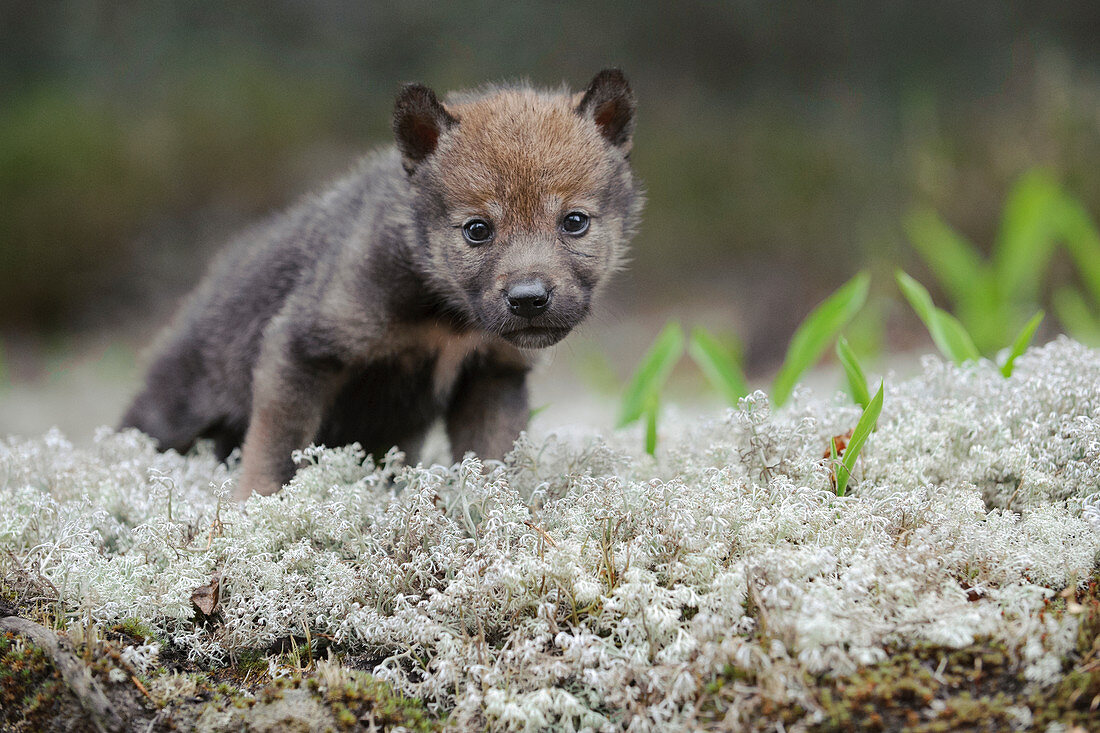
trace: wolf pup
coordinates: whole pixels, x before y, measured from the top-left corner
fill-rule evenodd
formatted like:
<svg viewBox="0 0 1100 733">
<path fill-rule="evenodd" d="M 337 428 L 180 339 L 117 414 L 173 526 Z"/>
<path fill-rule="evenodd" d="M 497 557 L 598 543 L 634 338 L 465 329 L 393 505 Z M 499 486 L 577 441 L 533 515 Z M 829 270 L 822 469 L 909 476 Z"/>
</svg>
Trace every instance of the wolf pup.
<svg viewBox="0 0 1100 733">
<path fill-rule="evenodd" d="M 211 438 L 221 459 L 243 443 L 237 497 L 274 493 L 295 473 L 290 453 L 311 443 L 339 445 L 356 442 L 377 456 L 395 444 L 414 456 L 433 421 L 443 418 L 455 460 L 471 450 L 486 458 L 502 458 L 526 424 L 529 412 L 525 382 L 533 350 L 560 342 L 589 312 L 593 298 L 619 264 L 641 213 L 642 195 L 629 165 L 636 99 L 620 70 L 601 70 L 582 94 L 552 93 L 522 85 L 491 87 L 450 96 L 442 104 L 425 85 L 407 84 L 397 96 L 393 120 L 396 147 L 369 156 L 345 179 L 248 232 L 223 254 L 162 335 L 144 386 L 121 422 L 153 436 L 161 450 L 187 451 L 199 438 Z"/>
</svg>

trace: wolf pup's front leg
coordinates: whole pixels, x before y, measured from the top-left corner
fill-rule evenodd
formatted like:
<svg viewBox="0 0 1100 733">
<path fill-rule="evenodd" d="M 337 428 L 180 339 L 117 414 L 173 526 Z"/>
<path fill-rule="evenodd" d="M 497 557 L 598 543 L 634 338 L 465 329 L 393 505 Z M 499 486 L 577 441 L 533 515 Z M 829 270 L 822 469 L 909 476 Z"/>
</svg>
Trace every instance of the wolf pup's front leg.
<svg viewBox="0 0 1100 733">
<path fill-rule="evenodd" d="M 529 418 L 528 394 L 526 384 L 527 367 L 510 363 L 488 362 L 469 366 L 458 382 L 446 416 L 446 424 L 453 460 L 461 461 L 465 454 L 471 451 L 486 459 L 502 459 L 512 448 L 515 440 L 526 426 Z"/>
<path fill-rule="evenodd" d="M 277 328 L 265 339 L 253 378 L 251 418 L 242 449 L 242 468 L 235 495 L 240 501 L 255 493 L 268 496 L 279 490 L 295 473 L 295 465 L 290 457 L 293 451 L 306 447 L 313 441 L 320 428 L 324 411 L 343 381 L 344 370 L 340 359 L 320 352 L 306 339 L 292 335 L 287 328 Z"/>
</svg>

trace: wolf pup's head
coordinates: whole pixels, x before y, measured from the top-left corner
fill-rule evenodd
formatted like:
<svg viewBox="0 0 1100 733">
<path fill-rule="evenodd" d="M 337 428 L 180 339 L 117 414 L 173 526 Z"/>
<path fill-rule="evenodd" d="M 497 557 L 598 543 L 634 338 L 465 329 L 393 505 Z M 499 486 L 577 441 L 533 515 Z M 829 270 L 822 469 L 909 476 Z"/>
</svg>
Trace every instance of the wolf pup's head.
<svg viewBox="0 0 1100 733">
<path fill-rule="evenodd" d="M 635 97 L 620 70 L 614 69 L 599 72 L 583 94 L 551 93 L 520 86 L 496 87 L 448 97 L 442 105 L 431 90 L 421 85 L 406 85 L 395 102 L 394 133 L 414 194 L 415 218 L 428 251 L 420 253 L 426 273 L 448 304 L 484 329 L 526 349 L 556 344 L 587 315 L 593 296 L 619 266 L 639 218 L 643 197 L 628 164 L 635 110 Z"/>
</svg>

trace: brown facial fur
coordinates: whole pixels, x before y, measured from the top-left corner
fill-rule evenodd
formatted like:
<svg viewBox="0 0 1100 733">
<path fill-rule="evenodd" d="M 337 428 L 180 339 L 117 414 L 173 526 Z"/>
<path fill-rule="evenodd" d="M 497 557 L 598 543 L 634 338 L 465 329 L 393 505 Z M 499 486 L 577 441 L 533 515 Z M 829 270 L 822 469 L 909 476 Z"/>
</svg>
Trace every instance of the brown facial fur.
<svg viewBox="0 0 1100 733">
<path fill-rule="evenodd" d="M 460 123 L 453 135 L 444 140 L 435 154 L 448 202 L 457 209 L 467 209 L 472 213 L 497 209 L 502 217 L 496 226 L 503 232 L 538 224 L 554 226 L 557 212 L 549 207 L 556 200 L 565 204 L 593 195 L 608 179 L 610 163 L 607 159 L 607 145 L 595 125 L 576 114 L 570 97 L 522 89 L 505 91 L 452 108 Z"/>
<path fill-rule="evenodd" d="M 630 142 L 628 129 L 621 129 L 615 143 L 610 139 L 598 113 L 606 106 L 598 103 L 584 109 L 576 96 L 521 87 L 498 90 L 446 103 L 447 117 L 458 121 L 441 130 L 437 148 L 417 169 L 412 180 L 435 205 L 424 211 L 432 270 L 482 327 L 525 347 L 545 346 L 562 338 L 587 315 L 593 295 L 619 264 L 643 200 L 634 183 L 626 158 Z M 534 279 L 542 281 L 551 291 L 550 310 L 530 321 L 511 316 L 501 296 L 514 283 Z M 473 217 L 487 220 L 495 228 L 493 241 L 474 247 L 463 238 L 461 226 Z M 563 218 L 571 211 L 582 211 L 590 217 L 589 230 L 582 236 L 570 236 L 560 229 Z"/>
</svg>

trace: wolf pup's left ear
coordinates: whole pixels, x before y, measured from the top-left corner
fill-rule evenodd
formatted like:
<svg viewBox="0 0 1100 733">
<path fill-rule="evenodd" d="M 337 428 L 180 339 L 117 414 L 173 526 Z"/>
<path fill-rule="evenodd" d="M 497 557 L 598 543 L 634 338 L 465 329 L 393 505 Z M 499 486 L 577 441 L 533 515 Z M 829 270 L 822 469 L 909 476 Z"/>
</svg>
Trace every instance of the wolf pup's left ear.
<svg viewBox="0 0 1100 733">
<path fill-rule="evenodd" d="M 613 145 L 628 153 L 631 147 L 636 103 L 634 95 L 622 71 L 616 68 L 601 70 L 592 80 L 575 110 L 578 115 L 592 119 L 596 124 L 604 138 Z"/>
<path fill-rule="evenodd" d="M 404 166 L 407 172 L 412 173 L 418 165 L 435 151 L 441 134 L 458 122 L 440 103 L 432 90 L 422 84 L 405 84 L 396 100 L 393 119 L 393 128 L 398 148 L 402 154 Z"/>
</svg>

